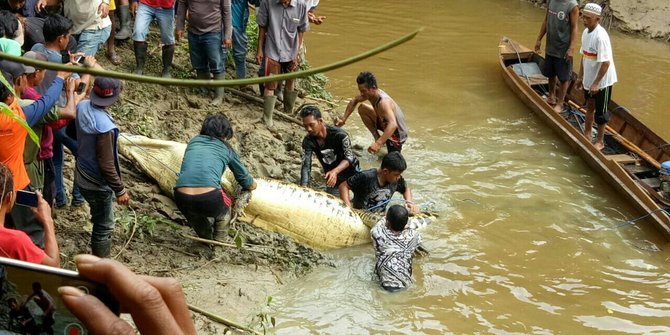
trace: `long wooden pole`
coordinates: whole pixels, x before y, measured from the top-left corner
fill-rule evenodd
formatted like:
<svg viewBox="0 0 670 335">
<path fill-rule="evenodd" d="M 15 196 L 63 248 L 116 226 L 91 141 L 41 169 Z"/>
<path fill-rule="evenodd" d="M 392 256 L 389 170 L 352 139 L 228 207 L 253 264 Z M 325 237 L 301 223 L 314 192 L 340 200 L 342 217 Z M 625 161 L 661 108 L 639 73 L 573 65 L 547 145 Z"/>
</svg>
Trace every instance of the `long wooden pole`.
<svg viewBox="0 0 670 335">
<path fill-rule="evenodd" d="M 606 126 L 606 130 L 611 133 L 616 141 L 622 145 L 628 150 L 634 153 L 642 158 L 646 161 L 654 166 L 655 168 L 660 169 L 661 166 L 659 162 L 626 138 L 624 137 L 615 130 L 609 126 Z M 569 101 L 569 105 L 573 107 L 586 114 L 586 110 L 572 101 Z"/>
<path fill-rule="evenodd" d="M 201 314 L 212 320 L 223 324 L 227 326 L 239 329 L 244 331 L 249 332 L 255 335 L 261 335 L 261 333 L 251 329 L 233 321 L 224 318 L 220 316 L 213 313 L 207 311 L 191 304 L 188 304 L 188 308 L 193 311 Z"/>
</svg>

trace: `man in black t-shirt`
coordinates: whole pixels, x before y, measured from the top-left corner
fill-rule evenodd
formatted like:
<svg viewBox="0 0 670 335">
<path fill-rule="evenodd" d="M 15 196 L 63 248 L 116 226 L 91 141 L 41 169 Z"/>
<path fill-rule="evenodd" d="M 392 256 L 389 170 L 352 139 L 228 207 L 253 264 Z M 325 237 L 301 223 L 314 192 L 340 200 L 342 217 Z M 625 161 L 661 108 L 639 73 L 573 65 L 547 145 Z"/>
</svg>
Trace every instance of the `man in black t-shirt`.
<svg viewBox="0 0 670 335">
<path fill-rule="evenodd" d="M 357 158 L 353 153 L 350 140 L 348 134 L 342 129 L 329 125 L 325 125 L 320 111 L 317 106 L 310 105 L 303 108 L 300 113 L 304 127 L 308 134 L 304 139 L 302 144 L 303 152 L 303 156 L 300 182 L 301 186 L 308 186 L 310 181 L 312 153 L 316 155 L 324 170 L 326 182 L 326 192 L 339 197 L 338 185 L 348 178 L 360 171 L 359 163 Z"/>
<path fill-rule="evenodd" d="M 415 214 L 419 212 L 418 207 L 413 204 L 411 190 L 406 184 L 404 179 L 401 175 L 406 168 L 406 163 L 400 152 L 391 152 L 384 157 L 380 168 L 367 170 L 348 178 L 339 188 L 342 199 L 348 206 L 352 206 L 352 202 L 349 194 L 349 190 L 353 191 L 354 195 L 353 202 L 353 208 L 359 209 L 363 209 L 374 212 L 383 212 L 393 195 L 396 191 L 402 194 L 405 200 L 405 205 L 411 214 Z"/>
</svg>

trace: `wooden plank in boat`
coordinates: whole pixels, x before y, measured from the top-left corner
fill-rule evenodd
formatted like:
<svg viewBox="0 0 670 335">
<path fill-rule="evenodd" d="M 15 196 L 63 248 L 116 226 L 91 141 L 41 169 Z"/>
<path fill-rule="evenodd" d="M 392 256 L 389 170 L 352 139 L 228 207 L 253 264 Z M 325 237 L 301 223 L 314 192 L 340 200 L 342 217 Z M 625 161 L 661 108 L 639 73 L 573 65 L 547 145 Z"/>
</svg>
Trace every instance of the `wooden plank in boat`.
<svg viewBox="0 0 670 335">
<path fill-rule="evenodd" d="M 633 164 L 625 164 L 627 165 L 622 165 L 622 166 L 628 173 L 633 174 L 645 173 L 655 171 L 655 169 L 654 168 L 650 168 L 646 166 Z"/>
<path fill-rule="evenodd" d="M 653 188 L 657 188 L 661 186 L 660 185 L 661 182 L 659 178 L 647 178 L 645 179 L 641 179 L 641 183 L 642 182 L 648 185 Z"/>
<path fill-rule="evenodd" d="M 530 57 L 535 53 L 530 49 L 513 41 L 509 40 L 506 42 L 502 41 L 499 45 L 500 53 L 501 57 L 505 60 L 509 60 L 521 58 L 522 59 L 526 59 Z"/>
<path fill-rule="evenodd" d="M 638 159 L 626 154 L 615 154 L 613 155 L 604 155 L 607 159 L 615 161 L 621 164 L 635 163 L 640 161 Z"/>
</svg>

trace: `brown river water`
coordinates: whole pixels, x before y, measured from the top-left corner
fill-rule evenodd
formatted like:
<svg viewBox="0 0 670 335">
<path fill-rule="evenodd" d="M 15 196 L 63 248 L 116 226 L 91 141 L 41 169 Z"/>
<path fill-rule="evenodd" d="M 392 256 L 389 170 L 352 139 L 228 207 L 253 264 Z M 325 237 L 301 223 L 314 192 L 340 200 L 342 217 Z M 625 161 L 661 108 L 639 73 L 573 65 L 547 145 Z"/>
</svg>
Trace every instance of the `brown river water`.
<svg viewBox="0 0 670 335">
<path fill-rule="evenodd" d="M 410 42 L 366 61 L 329 73 L 331 93 L 343 99 L 336 109 L 342 112 L 349 98 L 356 93 L 355 76 L 366 69 L 376 74 L 380 86 L 402 106 L 410 131 L 410 139 L 404 151 L 409 167 L 404 175 L 414 192 L 415 200 L 439 212 L 440 219 L 422 232 L 431 256 L 414 260 L 415 286 L 405 292 L 390 294 L 382 291 L 373 278 L 374 257 L 371 245 L 332 252 L 337 267 L 319 269 L 272 296 L 278 334 L 618 334 L 670 334 L 670 245 L 645 221 L 630 226 L 623 221 L 643 215 L 632 208 L 543 123 L 504 85 L 497 59 L 498 42 L 503 34 L 532 47 L 545 12 L 520 0 L 458 1 L 454 0 L 388 1 L 323 0 L 318 11 L 328 19 L 305 35 L 311 65 L 326 64 L 378 46 L 422 26 L 426 29 Z M 668 115 L 670 108 L 670 44 L 611 33 L 615 59 L 620 82 L 614 86 L 613 99 L 627 107 L 664 138 L 670 138 Z M 346 127 L 355 142 L 367 147 L 372 139 L 355 115 Z M 377 157 L 362 157 L 363 168 L 377 167 Z"/>
</svg>

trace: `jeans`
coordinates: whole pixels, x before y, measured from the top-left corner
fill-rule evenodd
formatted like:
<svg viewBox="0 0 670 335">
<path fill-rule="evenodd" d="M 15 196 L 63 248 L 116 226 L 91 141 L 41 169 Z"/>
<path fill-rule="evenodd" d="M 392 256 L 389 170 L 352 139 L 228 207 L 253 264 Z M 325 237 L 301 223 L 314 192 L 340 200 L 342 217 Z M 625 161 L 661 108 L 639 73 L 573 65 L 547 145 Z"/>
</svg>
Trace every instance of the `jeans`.
<svg viewBox="0 0 670 335">
<path fill-rule="evenodd" d="M 133 35 L 132 37 L 134 41 L 141 42 L 145 42 L 149 31 L 149 25 L 154 18 L 156 19 L 160 29 L 161 37 L 161 42 L 165 45 L 171 45 L 175 44 L 174 31 L 174 8 L 169 9 L 157 8 L 152 7 L 140 2 L 136 14 Z"/>
<path fill-rule="evenodd" d="M 65 135 L 65 127 L 59 129 L 54 129 L 53 154 L 53 161 L 55 176 L 56 195 L 55 200 L 57 206 L 62 206 L 67 203 L 67 199 L 64 184 L 63 172 L 64 160 L 64 153 L 63 144 L 72 152 L 75 157 L 77 156 L 77 141 Z M 73 181 L 73 188 L 72 193 L 73 201 L 83 201 L 84 199 L 80 193 L 78 185 Z"/>
<path fill-rule="evenodd" d="M 91 217 L 91 221 L 93 225 L 91 240 L 92 243 L 109 241 L 112 235 L 115 223 L 114 221 L 113 204 L 115 197 L 114 192 L 108 187 L 103 190 L 90 190 L 81 188 L 81 193 L 89 204 Z"/>
<path fill-rule="evenodd" d="M 222 44 L 222 32 L 210 32 L 199 35 L 189 31 L 188 34 L 189 52 L 192 65 L 195 70 L 199 72 L 210 72 L 213 74 L 223 73 L 225 69 L 225 56 L 227 51 Z"/>
<path fill-rule="evenodd" d="M 91 29 L 82 31 L 77 38 L 77 52 L 83 52 L 87 56 L 94 56 L 100 48 L 106 42 L 109 37 L 111 33 L 111 25 L 104 28 L 97 30 Z"/>
<path fill-rule="evenodd" d="M 236 68 L 236 79 L 242 79 L 246 78 L 246 61 L 248 38 L 245 27 L 233 27 L 233 43 L 232 48 L 233 58 Z"/>
</svg>

